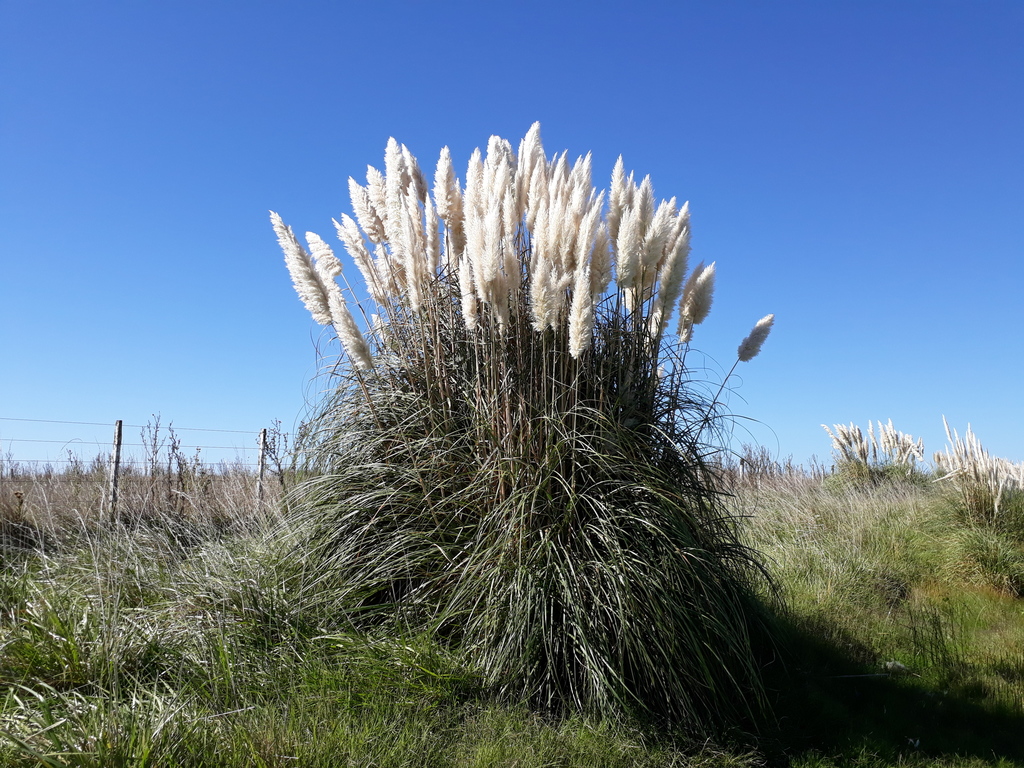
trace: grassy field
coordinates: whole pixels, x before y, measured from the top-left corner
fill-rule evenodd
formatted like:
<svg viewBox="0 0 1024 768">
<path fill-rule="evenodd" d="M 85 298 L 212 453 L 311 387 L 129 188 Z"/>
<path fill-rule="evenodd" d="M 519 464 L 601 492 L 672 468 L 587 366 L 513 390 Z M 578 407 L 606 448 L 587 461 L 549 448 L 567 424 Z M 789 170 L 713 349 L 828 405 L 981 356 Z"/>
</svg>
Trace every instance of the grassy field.
<svg viewBox="0 0 1024 768">
<path fill-rule="evenodd" d="M 252 482 L 211 477 L 225 492 L 199 503 L 200 487 L 171 496 L 139 495 L 118 524 L 100 523 L 98 509 L 68 505 L 73 482 L 82 494 L 102 477 L 99 469 L 3 484 L 0 590 L 0 765 L 179 766 L 373 766 L 952 765 L 1024 765 L 1024 508 L 1011 499 L 996 523 L 974 521 L 951 486 L 926 477 L 852 479 L 763 466 L 732 478 L 730 504 L 747 542 L 763 553 L 783 595 L 778 650 L 765 661 L 773 715 L 707 743 L 691 743 L 653 723 L 547 716 L 497 702 L 460 650 L 428 637 L 352 632 L 329 592 L 318 588 L 312 564 L 287 553 L 290 527 L 278 504 L 257 509 Z"/>
</svg>

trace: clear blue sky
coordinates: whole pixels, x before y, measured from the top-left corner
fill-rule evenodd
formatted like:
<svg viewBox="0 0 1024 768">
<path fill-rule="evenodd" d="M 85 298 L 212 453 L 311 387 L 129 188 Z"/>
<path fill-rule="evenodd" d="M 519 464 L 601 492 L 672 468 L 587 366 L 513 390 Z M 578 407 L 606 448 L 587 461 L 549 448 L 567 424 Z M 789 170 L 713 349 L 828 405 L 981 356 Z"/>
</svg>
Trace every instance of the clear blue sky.
<svg viewBox="0 0 1024 768">
<path fill-rule="evenodd" d="M 1024 4 L 1018 0 L 622 2 L 319 2 L 2 0 L 0 21 L 0 417 L 143 424 L 155 413 L 179 426 L 256 430 L 276 419 L 293 428 L 315 391 L 316 341 L 327 342 L 296 298 L 267 219 L 276 209 L 294 229 L 332 236 L 331 217 L 349 209 L 345 179 L 382 163 L 384 144 L 392 134 L 431 168 L 442 145 L 450 145 L 458 167 L 494 133 L 516 141 L 539 119 L 547 151 L 594 152 L 595 177 L 604 184 L 619 153 L 638 174 L 651 174 L 658 197 L 689 199 L 693 213 L 694 260 L 718 261 L 716 305 L 694 344 L 725 368 L 754 321 L 772 311 L 778 322 L 760 357 L 742 367 L 731 406 L 754 420 L 751 438 L 799 461 L 830 454 L 822 423 L 893 419 L 897 428 L 925 438 L 928 454 L 943 447 L 942 414 L 962 431 L 969 421 L 992 453 L 1024 461 Z M 62 445 L 11 443 L 9 439 L 108 439 L 109 429 L 0 421 L 0 448 L 22 458 L 58 455 Z"/>
</svg>

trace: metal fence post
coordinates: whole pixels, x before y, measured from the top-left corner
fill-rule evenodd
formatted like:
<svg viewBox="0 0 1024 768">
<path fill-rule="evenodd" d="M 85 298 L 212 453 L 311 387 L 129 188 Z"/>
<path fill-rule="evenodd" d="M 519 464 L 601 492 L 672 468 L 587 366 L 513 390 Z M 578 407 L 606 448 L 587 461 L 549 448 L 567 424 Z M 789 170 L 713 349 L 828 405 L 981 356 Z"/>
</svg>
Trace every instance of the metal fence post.
<svg viewBox="0 0 1024 768">
<path fill-rule="evenodd" d="M 264 495 L 264 480 L 266 464 L 267 442 L 267 429 L 263 428 L 260 432 L 259 437 L 258 480 L 257 478 L 257 493 L 258 501 L 262 503 Z"/>
<path fill-rule="evenodd" d="M 110 521 L 115 522 L 117 518 L 118 484 L 118 479 L 122 442 L 122 419 L 115 422 L 113 445 L 109 467 L 108 512 Z"/>
</svg>

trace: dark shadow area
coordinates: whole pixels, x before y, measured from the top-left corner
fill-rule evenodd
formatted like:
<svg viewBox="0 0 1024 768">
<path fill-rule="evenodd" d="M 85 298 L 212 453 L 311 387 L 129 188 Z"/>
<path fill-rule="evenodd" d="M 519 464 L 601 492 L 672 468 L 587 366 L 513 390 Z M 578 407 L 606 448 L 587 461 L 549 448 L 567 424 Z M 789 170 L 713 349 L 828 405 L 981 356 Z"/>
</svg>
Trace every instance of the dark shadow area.
<svg viewBox="0 0 1024 768">
<path fill-rule="evenodd" d="M 781 619 L 783 657 L 766 668 L 775 724 L 764 728 L 756 746 L 771 765 L 787 765 L 791 759 L 812 751 L 837 759 L 862 757 L 867 753 L 892 764 L 958 756 L 993 762 L 1002 759 L 1024 765 L 1024 713 L 981 703 L 984 692 L 953 684 L 940 690 L 905 670 L 886 673 L 871 652 L 851 638 L 840 635 L 833 626 L 809 626 Z"/>
</svg>

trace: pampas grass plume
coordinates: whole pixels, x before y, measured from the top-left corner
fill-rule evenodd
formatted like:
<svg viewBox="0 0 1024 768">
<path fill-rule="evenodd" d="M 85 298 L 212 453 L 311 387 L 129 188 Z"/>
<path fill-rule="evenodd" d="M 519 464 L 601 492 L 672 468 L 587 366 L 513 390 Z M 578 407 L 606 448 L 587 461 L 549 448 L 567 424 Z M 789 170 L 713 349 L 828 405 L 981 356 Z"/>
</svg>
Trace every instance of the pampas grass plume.
<svg viewBox="0 0 1024 768">
<path fill-rule="evenodd" d="M 368 189 L 360 185 L 350 176 L 348 183 L 353 210 L 360 227 L 372 244 L 378 244 L 384 241 L 385 234 L 384 224 L 373 203 Z"/>
<path fill-rule="evenodd" d="M 682 337 L 684 328 L 701 324 L 709 314 L 713 302 L 715 267 L 715 262 L 705 267 L 702 261 L 693 271 L 683 290 L 682 306 L 680 314 L 679 333 Z"/>
<path fill-rule="evenodd" d="M 276 212 L 270 211 L 271 222 L 285 257 L 285 262 L 297 293 L 315 321 L 322 325 L 331 324 L 331 317 L 327 291 L 315 269 L 311 255 L 306 252 L 295 236 L 291 228 L 287 226 Z"/>
<path fill-rule="evenodd" d="M 618 235 L 616 242 L 616 275 L 619 288 L 628 289 L 632 287 L 636 278 L 642 241 L 640 214 L 636 207 L 632 207 L 625 210 L 619 224 Z"/>
<path fill-rule="evenodd" d="M 386 295 L 381 284 L 373 258 L 367 249 L 356 222 L 346 214 L 341 214 L 341 222 L 333 220 L 339 238 L 350 256 L 364 278 L 373 300 L 380 304 L 386 301 Z"/>
<path fill-rule="evenodd" d="M 572 358 L 579 358 L 582 353 L 591 346 L 593 335 L 595 320 L 593 296 L 590 291 L 591 280 L 589 262 L 583 261 L 578 268 L 574 287 L 569 319 L 569 350 Z"/>
<path fill-rule="evenodd" d="M 751 360 L 758 355 L 764 342 L 770 333 L 774 320 L 774 314 L 769 314 L 757 322 L 750 333 L 741 343 L 738 348 L 738 357 L 739 361 L 744 362 Z"/>
<path fill-rule="evenodd" d="M 340 288 L 334 278 L 342 272 L 341 265 L 329 245 L 313 232 L 307 232 L 306 236 L 314 262 L 314 268 L 319 282 L 326 296 L 330 322 L 333 326 L 346 352 L 357 367 L 364 370 L 374 367 L 368 346 L 345 301 Z"/>
<path fill-rule="evenodd" d="M 367 370 L 375 366 L 367 343 L 356 323 L 340 291 L 335 284 L 336 290 L 332 290 L 329 295 L 329 304 L 333 326 L 343 347 L 355 366 L 360 369 Z"/>
</svg>

